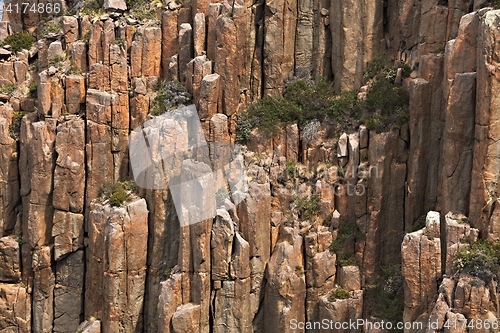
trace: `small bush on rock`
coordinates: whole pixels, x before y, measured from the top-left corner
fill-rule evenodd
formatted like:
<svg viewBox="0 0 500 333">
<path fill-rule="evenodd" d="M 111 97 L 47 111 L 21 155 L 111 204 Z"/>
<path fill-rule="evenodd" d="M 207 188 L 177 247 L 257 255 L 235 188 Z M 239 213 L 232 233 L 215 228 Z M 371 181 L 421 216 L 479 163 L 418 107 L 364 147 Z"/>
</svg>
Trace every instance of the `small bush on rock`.
<svg viewBox="0 0 500 333">
<path fill-rule="evenodd" d="M 17 89 L 17 85 L 15 84 L 6 84 L 0 88 L 0 93 L 6 94 L 10 94 L 16 90 Z"/>
<path fill-rule="evenodd" d="M 180 82 L 176 81 L 166 81 L 158 84 L 157 89 L 156 96 L 153 101 L 153 107 L 151 111 L 151 115 L 157 116 L 162 114 L 168 111 L 176 109 L 180 107 L 188 105 L 191 101 L 191 96 L 186 89 Z"/>
<path fill-rule="evenodd" d="M 255 128 L 273 135 L 277 134 L 279 128 L 289 124 L 296 123 L 302 128 L 315 120 L 328 124 L 334 133 L 339 133 L 357 128 L 360 124 L 365 123 L 368 129 L 380 132 L 386 131 L 394 127 L 399 127 L 409 120 L 408 110 L 409 98 L 401 86 L 395 84 L 398 68 L 391 65 L 391 60 L 383 54 L 374 58 L 368 65 L 368 69 L 364 76 L 369 86 L 364 99 L 358 99 L 358 92 L 351 90 L 336 94 L 331 83 L 322 78 L 318 83 L 301 80 L 297 80 L 287 85 L 283 96 L 275 96 L 262 99 L 251 105 L 238 117 L 237 130 L 237 141 L 246 142 L 250 137 L 251 129 Z M 405 78 L 411 74 L 411 67 L 405 63 L 401 68 Z"/>
<path fill-rule="evenodd" d="M 104 184 L 101 189 L 101 194 L 104 198 L 108 199 L 111 206 L 118 207 L 122 205 L 126 201 L 131 200 L 131 192 L 137 192 L 137 188 L 134 184 L 129 181 L 122 181 L 124 182 L 110 183 Z"/>
<path fill-rule="evenodd" d="M 223 187 L 219 188 L 215 195 L 216 199 L 216 208 L 218 208 L 223 207 L 226 199 L 227 198 L 229 197 L 229 192 L 226 187 Z"/>
<path fill-rule="evenodd" d="M 497 281 L 500 273 L 500 244 L 487 240 L 480 240 L 469 247 L 463 247 L 457 251 L 453 265 L 454 271 L 462 271 L 479 278 L 487 282 L 493 280 Z"/>
<path fill-rule="evenodd" d="M 337 233 L 337 237 L 330 245 L 329 249 L 337 254 L 337 261 L 340 266 L 348 266 L 357 265 L 353 258 L 355 254 L 350 252 L 346 250 L 350 241 L 362 240 L 366 237 L 361 231 L 355 222 L 350 221 L 346 221 L 339 226 Z"/>
<path fill-rule="evenodd" d="M 41 37 L 45 37 L 51 34 L 57 34 L 61 33 L 62 29 L 62 23 L 61 21 L 51 20 L 49 18 L 45 18 L 41 21 L 43 22 L 41 30 Z"/>
<path fill-rule="evenodd" d="M 13 51 L 16 52 L 23 50 L 21 49 L 25 49 L 29 50 L 32 46 L 34 42 L 34 38 L 28 33 L 22 32 L 18 32 L 20 33 L 15 33 L 11 35 L 10 35 L 4 39 L 3 45 L 9 45 L 11 46 Z"/>
<path fill-rule="evenodd" d="M 300 212 L 301 216 L 305 219 L 310 219 L 314 216 L 318 214 L 320 212 L 320 208 L 319 204 L 320 200 L 319 196 L 315 195 L 310 196 L 298 197 L 295 199 L 295 203 L 297 206 Z"/>
<path fill-rule="evenodd" d="M 388 265 L 381 267 L 380 274 L 376 284 L 366 288 L 366 296 L 365 298 L 369 314 L 374 317 L 393 322 L 401 322 L 403 318 L 404 305 L 403 298 L 403 279 L 400 265 Z M 403 332 L 401 331 L 395 331 L 393 332 Z"/>
<path fill-rule="evenodd" d="M 20 111 L 16 111 L 18 112 L 14 112 L 11 125 L 9 125 L 9 135 L 12 139 L 17 140 L 19 140 L 20 131 L 22 119 L 26 114 L 27 113 Z"/>
<path fill-rule="evenodd" d="M 337 300 L 341 300 L 350 298 L 350 293 L 346 290 L 342 288 L 338 287 L 330 293 L 329 297 L 329 301 L 331 302 L 335 302 Z"/>
</svg>

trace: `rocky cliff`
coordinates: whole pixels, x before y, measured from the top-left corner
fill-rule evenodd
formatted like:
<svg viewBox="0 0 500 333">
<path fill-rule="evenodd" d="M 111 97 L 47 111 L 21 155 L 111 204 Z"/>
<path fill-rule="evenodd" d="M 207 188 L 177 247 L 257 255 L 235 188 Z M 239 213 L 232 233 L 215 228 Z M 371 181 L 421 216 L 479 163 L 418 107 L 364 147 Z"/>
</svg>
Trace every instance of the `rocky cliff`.
<svg viewBox="0 0 500 333">
<path fill-rule="evenodd" d="M 466 250 L 500 238 L 498 124 L 499 107 L 498 42 L 500 31 L 500 13 L 481 1 L 404 0 L 338 1 L 277 0 L 218 2 L 200 0 L 137 2 L 110 1 L 62 2 L 61 17 L 48 17 L 45 12 L 20 14 L 6 4 L 0 28 L 0 41 L 25 30 L 37 38 L 29 50 L 2 42 L 0 59 L 0 332 L 159 332 L 328 332 L 325 327 L 294 327 L 292 323 L 328 320 L 334 323 L 360 319 L 439 322 L 433 331 L 466 332 L 445 327 L 446 320 L 498 318 L 498 296 L 495 276 L 476 274 L 469 266 L 456 264 Z M 247 192 L 237 206 L 229 200 L 216 201 L 219 191 L 201 199 L 214 204 L 214 217 L 189 225 L 181 225 L 168 178 L 161 175 L 150 180 L 161 187 L 132 189 L 122 184 L 134 178 L 128 144 L 136 128 L 153 135 L 155 130 L 143 124 L 156 116 L 159 82 L 179 81 L 191 93 L 207 142 L 235 142 L 238 118 L 248 106 L 262 98 L 281 95 L 290 81 L 329 79 L 335 91 L 356 90 L 364 99 L 369 62 L 384 51 L 400 69 L 405 63 L 411 72 L 394 80 L 409 94 L 409 121 L 381 133 L 358 124 L 341 133 L 332 134 L 328 123 L 288 124 L 272 136 L 255 128 L 236 162 L 246 169 Z M 181 146 L 190 142 L 194 130 L 164 122 L 158 135 Z M 192 175 L 211 163 L 189 165 Z M 210 146 L 210 157 L 225 153 Z M 192 186 L 203 190 L 207 184 L 200 180 Z M 344 330 L 375 332 L 367 327 Z M 108 184 L 117 185 L 107 194 Z"/>
</svg>

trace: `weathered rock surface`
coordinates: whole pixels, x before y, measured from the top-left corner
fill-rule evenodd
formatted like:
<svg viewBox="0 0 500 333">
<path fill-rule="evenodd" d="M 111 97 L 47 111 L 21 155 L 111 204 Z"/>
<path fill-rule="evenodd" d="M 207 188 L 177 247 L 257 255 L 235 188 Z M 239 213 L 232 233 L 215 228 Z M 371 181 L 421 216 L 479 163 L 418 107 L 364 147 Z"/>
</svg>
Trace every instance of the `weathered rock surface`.
<svg viewBox="0 0 500 333">
<path fill-rule="evenodd" d="M 147 219 L 148 213 L 145 199 L 131 201 L 123 207 L 116 208 L 98 203 L 92 204 L 89 216 L 89 241 L 87 251 L 87 260 L 85 300 L 85 316 L 99 316 L 102 320 L 102 331 L 127 332 L 137 332 L 142 322 L 142 308 L 144 300 L 146 268 L 147 243 L 144 241 L 148 236 Z"/>
<path fill-rule="evenodd" d="M 494 318 L 498 310 L 496 288 L 464 274 L 450 278 L 456 250 L 481 238 L 500 239 L 500 207 L 498 195 L 497 96 L 498 11 L 483 9 L 467 14 L 473 7 L 478 9 L 482 1 L 392 1 L 341 2 L 281 0 L 226 3 L 200 0 L 162 3 L 149 23 L 121 15 L 127 4 L 120 0 L 105 1 L 108 12 L 100 17 L 64 16 L 56 20 L 56 32 L 37 42 L 33 49 L 16 52 L 7 46 L 0 53 L 0 85 L 17 84 L 16 92 L 0 96 L 0 283 L 0 331 L 12 332 L 288 332 L 290 319 L 347 321 L 363 318 L 363 289 L 376 283 L 382 266 L 402 263 L 405 282 L 405 320 L 436 320 L 441 326 L 446 319 Z M 236 208 L 226 199 L 217 215 L 181 228 L 166 176 L 157 176 L 150 183 L 163 185 L 161 190 L 140 190 L 140 196 L 114 209 L 97 200 L 102 184 L 130 179 L 128 144 L 130 130 L 145 123 L 154 104 L 154 90 L 160 80 L 180 80 L 192 94 L 207 141 L 228 143 L 235 139 L 237 118 L 248 105 L 262 97 L 282 93 L 289 78 L 317 79 L 323 76 L 333 81 L 336 90 L 357 89 L 367 84 L 363 77 L 368 61 L 385 50 L 400 65 L 406 62 L 413 71 L 410 79 L 399 70 L 396 81 L 410 91 L 410 123 L 386 133 L 376 133 L 361 125 L 336 138 L 321 124 L 312 139 L 304 134 L 304 127 L 290 124 L 273 138 L 255 130 L 237 165 L 247 166 L 248 194 Z M 349 220 L 360 230 L 346 245 L 357 266 L 337 267 L 338 255 L 328 248 Z M 32 33 L 44 15 L 5 13 L 0 24 L 0 39 L 23 28 Z M 319 212 L 308 219 L 295 203 L 299 197 L 318 196 Z M 330 300 L 335 283 L 351 292 L 348 300 Z M 428 215 L 427 228 L 406 235 L 430 209 L 441 213 Z M 190 192 L 184 198 L 186 216 L 195 216 L 196 202 Z M 208 163 L 187 165 L 191 176 L 215 166 Z M 37 82 L 37 99 L 25 95 L 33 82 Z M 210 145 L 209 157 L 221 157 L 219 146 Z M 28 113 L 21 122 L 20 134 L 15 132 L 20 110 Z M 217 185 L 227 185 L 221 169 L 216 172 Z M 201 198 L 212 206 L 215 197 L 212 192 Z M 204 181 L 197 181 L 192 193 L 205 186 Z M 182 147 L 191 145 L 186 136 Z"/>
<path fill-rule="evenodd" d="M 405 307 L 403 317 L 404 322 L 422 321 L 426 322 L 429 315 L 432 309 L 432 304 L 437 297 L 438 289 L 438 279 L 442 276 L 441 259 L 441 245 L 439 229 L 439 216 L 435 217 L 435 212 L 427 213 L 426 226 L 422 229 L 406 235 L 401 246 L 402 258 L 402 272 L 405 283 L 405 296 L 404 303 Z"/>
</svg>

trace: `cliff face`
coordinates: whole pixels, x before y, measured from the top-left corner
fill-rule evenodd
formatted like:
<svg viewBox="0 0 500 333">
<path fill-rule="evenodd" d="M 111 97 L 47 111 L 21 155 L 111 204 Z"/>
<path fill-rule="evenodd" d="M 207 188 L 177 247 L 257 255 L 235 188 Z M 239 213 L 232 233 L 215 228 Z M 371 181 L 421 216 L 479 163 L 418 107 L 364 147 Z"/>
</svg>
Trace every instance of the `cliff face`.
<svg viewBox="0 0 500 333">
<path fill-rule="evenodd" d="M 212 3 L 197 0 L 160 4 L 148 20 L 136 20 L 116 10 L 127 3 L 104 1 L 110 11 L 95 16 L 65 15 L 48 22 L 39 15 L 4 12 L 4 22 L 0 22 L 0 40 L 23 29 L 40 37 L 31 50 L 0 49 L 0 87 L 15 87 L 0 94 L 0 332 L 296 332 L 291 322 L 330 320 L 337 322 L 367 318 L 382 319 L 373 296 L 386 267 L 400 264 L 404 285 L 390 296 L 403 301 L 398 313 L 407 321 L 423 321 L 447 318 L 495 318 L 498 313 L 498 296 L 494 285 L 473 285 L 467 274 L 451 277 L 454 257 L 461 244 L 500 239 L 497 180 L 500 170 L 496 124 L 499 112 L 497 54 L 500 12 L 481 8 L 481 1 L 335 1 L 277 0 Z M 142 189 L 117 208 L 101 197 L 101 185 L 132 179 L 128 145 L 132 130 L 143 125 L 153 111 L 157 82 L 179 80 L 191 94 L 208 142 L 235 142 L 237 116 L 251 103 L 263 97 L 282 93 L 286 82 L 292 78 L 332 80 L 337 91 L 362 88 L 368 60 L 384 51 L 414 71 L 402 84 L 410 96 L 408 124 L 380 134 L 363 126 L 333 138 L 325 124 L 303 127 L 288 124 L 274 138 L 255 130 L 238 163 L 245 165 L 248 191 L 242 202 L 236 206 L 227 201 L 217 207 L 216 217 L 181 227 L 168 180 L 161 176 L 150 181 L 163 184 L 162 190 Z M 174 131 L 177 142 L 188 142 L 193 134 L 187 126 Z M 470 224 L 460 224 L 448 211 L 469 216 Z M 412 232 L 426 214 L 426 228 Z M 32 83 L 36 83 L 36 96 L 28 94 Z"/>
</svg>

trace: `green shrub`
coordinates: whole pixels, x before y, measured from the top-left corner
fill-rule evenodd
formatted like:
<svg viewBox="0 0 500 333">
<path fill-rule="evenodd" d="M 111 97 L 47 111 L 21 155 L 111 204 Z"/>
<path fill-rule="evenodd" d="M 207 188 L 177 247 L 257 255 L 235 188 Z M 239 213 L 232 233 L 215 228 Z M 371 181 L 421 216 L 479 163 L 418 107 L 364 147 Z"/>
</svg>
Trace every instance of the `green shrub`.
<svg viewBox="0 0 500 333">
<path fill-rule="evenodd" d="M 341 92 L 337 98 L 333 99 L 328 111 L 329 116 L 338 122 L 341 122 L 348 117 L 358 118 L 360 110 L 363 106 L 361 102 L 357 98 L 357 92 L 350 90 Z"/>
<path fill-rule="evenodd" d="M 410 65 L 406 63 L 404 63 L 401 68 L 402 68 L 402 71 L 403 77 L 407 78 L 410 77 L 411 73 L 412 73 L 412 69 Z"/>
<path fill-rule="evenodd" d="M 22 32 L 18 32 L 20 33 L 15 33 L 5 38 L 3 44 L 7 46 L 7 44 L 11 46 L 13 51 L 16 52 L 23 50 L 21 49 L 25 49 L 29 50 L 32 46 L 34 42 L 34 38 L 28 33 Z"/>
<path fill-rule="evenodd" d="M 48 18 L 44 18 L 41 30 L 41 37 L 45 37 L 50 34 L 57 34 L 61 33 L 62 27 L 62 23 L 61 21 L 57 22 L 56 20 L 51 20 Z"/>
<path fill-rule="evenodd" d="M 249 140 L 251 136 L 252 124 L 250 120 L 245 116 L 244 115 L 240 115 L 237 119 L 236 130 L 236 137 L 235 139 L 237 143 L 245 143 Z"/>
<path fill-rule="evenodd" d="M 115 44 L 122 47 L 126 47 L 126 40 L 122 38 L 117 38 L 112 42 Z"/>
<path fill-rule="evenodd" d="M 191 96 L 186 89 L 180 82 L 176 81 L 165 81 L 159 83 L 156 88 L 156 95 L 153 101 L 153 106 L 151 110 L 151 115 L 158 116 L 170 110 L 173 110 L 183 106 L 188 105 L 191 101 Z"/>
<path fill-rule="evenodd" d="M 337 237 L 330 245 L 330 251 L 334 252 L 338 252 L 342 250 L 346 245 L 348 241 L 353 240 L 363 240 L 366 236 L 361 231 L 356 223 L 351 221 L 346 221 L 339 226 L 337 233 Z"/>
<path fill-rule="evenodd" d="M 14 83 L 12 84 L 7 84 L 1 87 L 0 89 L 0 93 L 6 94 L 10 94 L 16 90 L 17 89 L 17 85 Z"/>
<path fill-rule="evenodd" d="M 86 32 L 82 38 L 81 41 L 85 43 L 89 42 L 90 38 L 90 30 Z"/>
<path fill-rule="evenodd" d="M 29 97 L 34 98 L 38 97 L 37 96 L 37 83 L 34 82 L 29 85 Z"/>
<path fill-rule="evenodd" d="M 454 271 L 462 271 L 468 273 L 473 276 L 481 279 L 487 282 L 493 280 L 497 281 L 500 273 L 500 245 L 499 243 L 486 240 L 480 240 L 469 247 L 463 247 L 457 251 L 453 265 Z"/>
<path fill-rule="evenodd" d="M 376 56 L 369 62 L 367 66 L 367 70 L 364 75 L 364 77 L 367 81 L 374 78 L 382 72 L 389 67 L 391 62 L 387 54 L 387 53 L 384 52 Z"/>
<path fill-rule="evenodd" d="M 409 103 L 408 97 L 401 86 L 395 86 L 389 79 L 385 78 L 375 81 L 372 85 L 366 96 L 366 107 L 372 111 L 381 111 L 383 115 L 390 115 L 400 108 L 402 108 Z"/>
<path fill-rule="evenodd" d="M 285 164 L 285 168 L 283 172 L 285 180 L 296 178 L 298 173 L 296 165 L 294 161 L 287 161 Z"/>
<path fill-rule="evenodd" d="M 330 244 L 329 249 L 337 254 L 337 261 L 340 266 L 351 266 L 356 265 L 354 258 L 354 253 L 348 252 L 346 249 L 349 242 L 357 240 L 362 240 L 366 237 L 361 231 L 355 222 L 347 221 L 339 225 L 337 233 L 337 238 Z"/>
<path fill-rule="evenodd" d="M 9 125 L 9 135 L 12 139 L 17 140 L 19 139 L 21 125 L 22 119 L 26 114 L 27 113 L 20 111 L 16 111 L 18 112 L 14 112 L 12 122 L 13 123 Z"/>
<path fill-rule="evenodd" d="M 366 288 L 366 294 L 365 298 L 369 314 L 374 317 L 393 322 L 401 322 L 403 318 L 404 305 L 403 296 L 403 279 L 400 265 L 390 265 L 381 267 L 380 275 L 377 280 L 376 284 Z M 403 331 L 398 331 L 394 330 L 394 332 L 401 332 Z"/>
<path fill-rule="evenodd" d="M 342 288 L 339 287 L 334 290 L 332 290 L 329 296 L 329 301 L 332 302 L 339 300 L 347 299 L 351 297 L 350 293 L 346 290 Z"/>
<path fill-rule="evenodd" d="M 364 122 L 368 128 L 380 132 L 389 130 L 392 126 L 400 126 L 409 120 L 408 108 L 409 98 L 401 86 L 394 84 L 398 68 L 390 66 L 390 60 L 387 55 L 383 54 L 376 57 L 369 63 L 365 78 L 369 80 L 370 88 L 366 94 L 366 100 L 357 99 L 358 91 L 344 91 L 339 94 L 335 94 L 332 84 L 323 78 L 317 84 L 307 81 L 298 80 L 288 85 L 283 96 L 276 96 L 264 98 L 249 106 L 238 118 L 236 129 L 237 141 L 246 142 L 250 137 L 251 129 L 255 128 L 273 135 L 277 134 L 279 128 L 289 124 L 295 123 L 302 127 L 314 120 L 330 123 L 335 133 L 351 130 Z M 402 67 L 404 76 L 410 76 L 411 68 L 405 63 Z"/>
<path fill-rule="evenodd" d="M 226 199 L 227 198 L 229 197 L 229 193 L 226 187 L 223 187 L 219 188 L 215 195 L 216 199 L 216 208 L 218 208 L 223 207 Z"/>
<path fill-rule="evenodd" d="M 296 104 L 280 96 L 276 96 L 268 98 L 260 99 L 257 103 L 251 104 L 241 117 L 243 121 L 247 122 L 246 126 L 256 127 L 260 130 L 274 135 L 278 133 L 279 127 L 296 122 L 300 117 L 301 110 Z"/>
<path fill-rule="evenodd" d="M 445 49 L 443 46 L 441 46 L 432 51 L 432 53 L 437 54 L 444 53 Z"/>
<path fill-rule="evenodd" d="M 157 4 L 161 4 L 161 2 L 157 0 L 149 1 L 151 0 L 125 0 L 127 7 L 130 16 L 138 20 L 142 21 L 147 20 L 151 20 L 158 21 L 156 13 Z M 179 1 L 176 2 L 179 3 Z"/>
<path fill-rule="evenodd" d="M 340 267 L 351 266 L 355 266 L 356 264 L 356 262 L 352 255 L 348 253 L 341 250 L 337 252 L 337 262 Z"/>
<path fill-rule="evenodd" d="M 335 98 L 335 92 L 333 88 L 333 85 L 324 78 L 321 78 L 317 84 L 307 81 L 299 80 L 292 83 L 287 86 L 284 96 L 285 100 L 289 101 L 299 107 L 300 111 L 300 115 L 296 120 L 300 125 L 304 125 L 313 119 L 324 120 L 332 103 Z"/>
<path fill-rule="evenodd" d="M 122 205 L 123 203 L 131 198 L 130 193 L 133 192 L 137 192 L 138 188 L 130 181 L 122 181 L 124 182 L 110 183 L 104 184 L 101 189 L 101 196 L 109 200 L 109 204 L 112 206 L 118 207 Z"/>
<path fill-rule="evenodd" d="M 49 59 L 49 65 L 52 66 L 57 67 L 55 68 L 60 68 L 63 64 L 65 60 L 63 56 L 59 55 L 55 55 L 53 58 Z"/>
<path fill-rule="evenodd" d="M 380 132 L 388 130 L 392 126 L 400 126 L 409 120 L 409 114 L 408 110 L 409 100 L 408 96 L 401 86 L 396 86 L 388 78 L 381 78 L 374 82 L 367 94 L 365 103 L 368 113 L 363 119 L 365 122 L 368 129 Z"/>
<path fill-rule="evenodd" d="M 295 203 L 300 211 L 300 215 L 305 219 L 310 219 L 314 216 L 318 214 L 320 212 L 320 208 L 319 204 L 320 200 L 319 196 L 315 195 L 309 195 L 311 196 L 298 197 L 295 199 Z"/>
<path fill-rule="evenodd" d="M 344 167 L 340 166 L 338 166 L 337 171 L 337 175 L 340 177 L 345 177 L 346 173 L 346 169 Z"/>
<path fill-rule="evenodd" d="M 85 2 L 84 2 L 81 8 L 80 9 L 80 14 L 86 16 L 86 15 L 91 16 L 95 16 L 93 17 L 104 15 L 106 12 L 104 8 L 100 5 L 98 0 L 90 0 Z"/>
<path fill-rule="evenodd" d="M 423 229 L 426 225 L 426 215 L 424 215 L 420 217 L 412 227 L 411 232 L 414 232 L 418 230 Z"/>
</svg>

